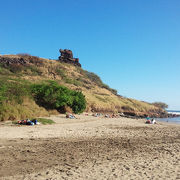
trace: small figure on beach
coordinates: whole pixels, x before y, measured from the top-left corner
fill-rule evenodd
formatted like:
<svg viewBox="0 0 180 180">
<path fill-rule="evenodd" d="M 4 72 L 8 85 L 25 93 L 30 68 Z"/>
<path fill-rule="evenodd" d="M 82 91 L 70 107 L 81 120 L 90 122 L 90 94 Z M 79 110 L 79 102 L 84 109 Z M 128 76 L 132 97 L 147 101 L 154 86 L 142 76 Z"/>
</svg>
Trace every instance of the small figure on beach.
<svg viewBox="0 0 180 180">
<path fill-rule="evenodd" d="M 146 124 L 151 124 L 150 117 L 148 115 L 146 118 Z"/>
<path fill-rule="evenodd" d="M 33 120 L 27 119 L 26 120 L 22 120 L 18 121 L 18 124 L 21 125 L 31 125 L 31 126 L 35 125 L 39 125 L 40 124 L 37 119 L 31 119 Z"/>
<path fill-rule="evenodd" d="M 146 119 L 146 124 L 156 124 L 156 122 L 154 118 L 150 119 L 149 115 Z"/>
<path fill-rule="evenodd" d="M 154 118 L 151 119 L 151 124 L 156 124 L 156 122 Z"/>
</svg>

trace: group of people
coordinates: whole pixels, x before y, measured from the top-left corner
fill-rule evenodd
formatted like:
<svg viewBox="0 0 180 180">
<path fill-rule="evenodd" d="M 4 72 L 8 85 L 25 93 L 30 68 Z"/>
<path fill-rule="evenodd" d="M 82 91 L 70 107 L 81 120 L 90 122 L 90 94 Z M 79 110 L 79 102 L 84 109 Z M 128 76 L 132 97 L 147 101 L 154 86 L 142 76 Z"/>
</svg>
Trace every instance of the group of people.
<svg viewBox="0 0 180 180">
<path fill-rule="evenodd" d="M 156 124 L 156 122 L 154 118 L 150 119 L 152 118 L 148 117 L 146 119 L 146 124 Z"/>
<path fill-rule="evenodd" d="M 31 119 L 33 120 L 27 119 L 25 120 L 21 120 L 17 122 L 19 125 L 31 125 L 31 126 L 35 125 L 39 125 L 40 124 L 37 119 Z"/>
</svg>

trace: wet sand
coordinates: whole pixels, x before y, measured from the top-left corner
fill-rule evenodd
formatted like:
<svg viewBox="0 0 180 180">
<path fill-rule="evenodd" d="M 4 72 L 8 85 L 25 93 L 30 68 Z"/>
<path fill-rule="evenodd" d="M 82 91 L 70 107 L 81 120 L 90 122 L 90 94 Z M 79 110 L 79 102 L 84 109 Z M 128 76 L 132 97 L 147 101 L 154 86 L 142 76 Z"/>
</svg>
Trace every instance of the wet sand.
<svg viewBox="0 0 180 180">
<path fill-rule="evenodd" d="M 154 125 L 144 124 L 145 120 L 140 119 L 118 118 L 105 118 L 80 115 L 75 119 L 66 119 L 64 115 L 50 117 L 57 123 L 52 125 L 24 126 L 11 126 L 6 123 L 0 125 L 0 180 L 19 180 L 23 179 L 30 180 L 42 180 L 46 179 L 51 180 L 68 179 L 97 179 L 95 180 L 108 179 L 180 179 L 180 125 L 172 125 L 160 122 Z"/>
</svg>

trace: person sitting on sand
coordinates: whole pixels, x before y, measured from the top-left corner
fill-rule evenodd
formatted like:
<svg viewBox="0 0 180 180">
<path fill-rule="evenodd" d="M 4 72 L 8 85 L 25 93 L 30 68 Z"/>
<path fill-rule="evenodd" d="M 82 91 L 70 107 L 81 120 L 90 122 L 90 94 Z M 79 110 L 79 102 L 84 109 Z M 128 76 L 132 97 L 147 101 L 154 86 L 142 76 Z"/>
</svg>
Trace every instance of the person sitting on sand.
<svg viewBox="0 0 180 180">
<path fill-rule="evenodd" d="M 146 118 L 146 124 L 151 124 L 150 117 L 148 115 Z"/>
</svg>

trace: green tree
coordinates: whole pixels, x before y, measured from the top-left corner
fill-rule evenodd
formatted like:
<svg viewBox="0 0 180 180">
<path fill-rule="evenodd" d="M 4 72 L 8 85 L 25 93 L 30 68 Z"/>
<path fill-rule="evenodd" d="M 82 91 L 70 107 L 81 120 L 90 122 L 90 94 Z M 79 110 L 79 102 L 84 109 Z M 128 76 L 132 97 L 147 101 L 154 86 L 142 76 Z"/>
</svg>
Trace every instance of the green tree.
<svg viewBox="0 0 180 180">
<path fill-rule="evenodd" d="M 75 90 L 72 94 L 73 100 L 71 107 L 74 113 L 80 113 L 84 111 L 86 107 L 86 103 L 85 96 L 80 92 L 76 92 Z"/>
<path fill-rule="evenodd" d="M 36 84 L 35 83 L 32 87 L 32 92 L 33 96 L 38 104 L 45 107 L 45 108 L 52 109 L 56 109 L 60 111 L 62 108 L 63 110 L 65 106 L 69 106 L 73 111 L 75 113 L 80 113 L 84 111 L 86 107 L 86 103 L 85 96 L 81 93 L 83 92 L 79 92 L 71 90 L 63 86 L 58 85 L 55 81 L 49 81 L 48 83 Z"/>
<path fill-rule="evenodd" d="M 152 103 L 154 106 L 164 109 L 168 108 L 168 105 L 166 103 L 160 102 L 156 102 Z"/>
</svg>

